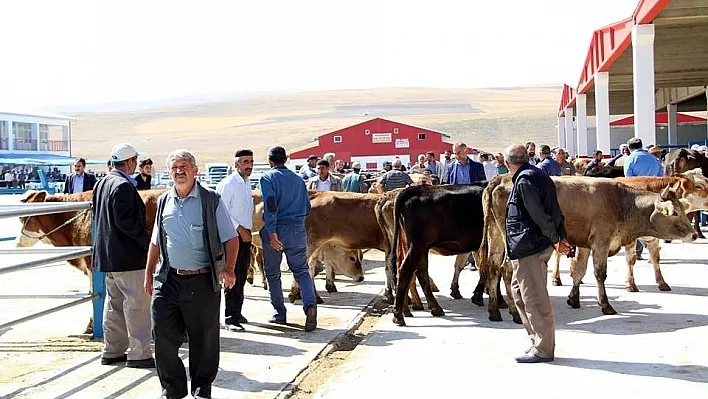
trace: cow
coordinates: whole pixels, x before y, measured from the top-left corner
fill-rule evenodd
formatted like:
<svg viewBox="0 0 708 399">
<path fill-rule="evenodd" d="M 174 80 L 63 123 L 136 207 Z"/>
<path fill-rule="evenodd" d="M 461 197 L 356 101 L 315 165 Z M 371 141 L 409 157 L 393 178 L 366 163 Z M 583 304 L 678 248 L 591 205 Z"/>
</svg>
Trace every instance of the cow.
<svg viewBox="0 0 708 399">
<path fill-rule="evenodd" d="M 428 266 L 428 254 L 430 249 L 435 248 L 437 252 L 443 255 L 464 254 L 479 250 L 483 236 L 484 216 L 482 206 L 482 194 L 487 181 L 464 185 L 448 185 L 440 186 L 424 185 L 408 187 L 396 197 L 394 208 L 394 227 L 390 265 L 391 270 L 395 268 L 399 241 L 404 246 L 405 254 L 398 270 L 398 278 L 394 301 L 393 322 L 401 326 L 405 325 L 403 310 L 406 292 L 415 272 L 427 301 L 429 310 L 433 316 L 443 316 L 444 312 L 434 297 L 429 281 Z"/>
<path fill-rule="evenodd" d="M 632 188 L 611 179 L 580 177 L 553 177 L 560 206 L 565 218 L 565 226 L 569 244 L 579 247 L 577 259 L 571 261 L 571 274 L 574 282 L 567 303 L 574 308 L 579 308 L 579 282 L 586 271 L 581 268 L 592 251 L 598 293 L 597 298 L 604 315 L 616 314 L 607 297 L 605 286 L 608 256 L 612 256 L 641 237 L 651 236 L 664 239 L 695 240 L 696 235 L 685 216 L 684 208 L 677 195 L 678 185 L 666 186 L 660 194 Z M 510 266 L 505 254 L 505 219 L 506 203 L 512 187 L 511 175 L 503 175 L 492 180 L 485 191 L 484 205 L 485 213 L 485 237 L 486 251 L 481 258 L 481 266 L 487 268 L 490 299 L 488 311 L 490 321 L 502 321 L 496 299 L 496 285 L 500 268 L 503 273 L 509 290 Z M 513 303 L 508 308 L 513 317 L 517 311 Z"/>
<path fill-rule="evenodd" d="M 20 218 L 22 225 L 21 233 L 16 240 L 16 247 L 26 247 L 31 246 L 41 241 L 57 247 L 66 246 L 91 246 L 91 220 L 92 216 L 91 209 L 87 210 L 52 214 L 47 214 Z M 93 191 L 64 195 L 56 194 L 51 196 L 45 191 L 28 190 L 20 202 L 27 203 L 45 202 L 52 203 L 79 202 L 92 202 Z M 138 191 L 146 206 L 146 228 L 150 233 L 153 229 L 157 207 L 157 198 L 166 190 L 164 189 Z M 89 287 L 92 287 L 92 267 L 91 256 L 69 260 L 68 263 L 76 268 L 89 278 Z M 92 320 L 86 329 L 86 333 L 92 333 Z"/>
<path fill-rule="evenodd" d="M 697 210 L 708 209 L 708 180 L 702 174 L 700 169 L 694 169 L 678 176 L 668 177 L 623 177 L 614 180 L 630 187 L 660 193 L 666 186 L 678 184 L 677 194 L 687 213 Z M 647 242 L 651 262 L 653 266 L 658 287 L 662 291 L 671 291 L 670 287 L 664 280 L 660 267 L 659 247 L 657 238 L 644 236 L 643 240 Z M 631 243 L 625 250 L 628 268 L 627 272 L 626 287 L 628 292 L 638 292 L 634 279 L 633 269 L 636 262 L 635 243 Z M 560 255 L 556 253 L 556 262 L 553 273 L 552 280 L 554 285 L 558 286 L 562 285 L 559 272 Z"/>
<path fill-rule="evenodd" d="M 613 178 L 624 177 L 624 172 L 623 167 L 604 165 L 596 165 L 594 167 L 584 171 L 583 175 L 590 177 L 598 177 Z"/>
<path fill-rule="evenodd" d="M 416 172 L 412 173 L 409 173 L 414 185 L 419 185 L 428 184 L 435 185 L 439 184 L 440 180 L 437 176 L 431 175 L 428 173 L 421 173 Z M 383 174 L 374 180 L 371 185 L 368 191 L 370 193 L 378 193 L 377 188 L 378 183 L 382 180 Z"/>
<path fill-rule="evenodd" d="M 708 177 L 708 157 L 702 152 L 683 148 L 669 152 L 665 158 L 665 175 L 669 176 L 674 175 L 698 168 L 700 168 L 704 176 Z M 699 238 L 705 238 L 700 227 L 700 212 L 693 212 L 689 214 L 689 219 L 693 221 L 695 230 Z"/>
</svg>

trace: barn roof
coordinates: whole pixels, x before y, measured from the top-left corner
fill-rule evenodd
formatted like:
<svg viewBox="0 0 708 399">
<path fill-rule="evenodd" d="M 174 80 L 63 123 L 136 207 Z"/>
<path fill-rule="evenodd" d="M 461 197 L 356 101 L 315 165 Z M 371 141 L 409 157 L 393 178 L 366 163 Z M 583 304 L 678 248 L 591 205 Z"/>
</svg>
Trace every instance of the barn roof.
<svg viewBox="0 0 708 399">
<path fill-rule="evenodd" d="M 677 113 L 677 124 L 695 124 L 706 123 L 706 118 L 684 114 L 682 113 Z M 611 122 L 610 127 L 629 126 L 634 126 L 634 117 L 633 115 Z M 657 112 L 655 115 L 655 121 L 656 125 L 668 125 L 668 116 L 667 112 Z"/>
</svg>

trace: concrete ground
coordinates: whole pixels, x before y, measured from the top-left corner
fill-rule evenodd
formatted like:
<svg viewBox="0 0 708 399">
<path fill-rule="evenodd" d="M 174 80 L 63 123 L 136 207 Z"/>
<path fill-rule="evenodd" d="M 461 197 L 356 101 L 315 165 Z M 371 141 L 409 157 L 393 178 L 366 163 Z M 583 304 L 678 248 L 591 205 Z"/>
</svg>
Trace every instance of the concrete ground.
<svg viewBox="0 0 708 399">
<path fill-rule="evenodd" d="M 621 255 L 610 258 L 608 273 L 608 296 L 618 314 L 614 316 L 603 316 L 596 302 L 595 280 L 590 270 L 581 286 L 581 309 L 572 309 L 565 303 L 570 286 L 549 287 L 555 313 L 556 333 L 556 358 L 553 363 L 524 365 L 513 360 L 528 347 L 528 339 L 522 326 L 514 324 L 507 312 L 503 312 L 504 322 L 488 322 L 486 308 L 478 308 L 468 300 L 452 300 L 442 288 L 450 281 L 452 270 L 438 257 L 431 257 L 431 273 L 442 291 L 436 295 L 447 314 L 435 319 L 427 312 L 414 312 L 415 317 L 406 319 L 407 327 L 393 325 L 390 312 L 383 316 L 335 374 L 316 393 L 316 398 L 440 397 L 472 397 L 480 394 L 515 395 L 526 398 L 620 398 L 674 396 L 685 398 L 708 397 L 708 262 L 705 258 L 708 240 L 700 240 L 694 244 L 662 243 L 663 275 L 673 291 L 661 293 L 654 283 L 653 270 L 648 261 L 639 261 L 635 269 L 635 279 L 641 292 L 631 293 L 624 290 L 625 264 Z M 468 298 L 471 294 L 477 273 L 463 272 L 461 292 Z M 571 283 L 565 261 L 562 265 L 564 284 Z"/>
</svg>

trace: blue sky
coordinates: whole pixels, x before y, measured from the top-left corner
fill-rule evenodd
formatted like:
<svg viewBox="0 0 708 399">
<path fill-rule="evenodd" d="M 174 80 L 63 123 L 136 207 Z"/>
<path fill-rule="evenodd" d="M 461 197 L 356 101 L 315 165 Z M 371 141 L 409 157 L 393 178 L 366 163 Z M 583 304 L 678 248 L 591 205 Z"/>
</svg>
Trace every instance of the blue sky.
<svg viewBox="0 0 708 399">
<path fill-rule="evenodd" d="M 545 0 L 389 1 L 383 0 L 337 1 L 194 1 L 24 0 L 1 2 L 0 39 L 4 55 L 0 77 L 0 107 L 42 108 L 121 101 L 131 102 L 217 92 L 290 91 L 405 86 L 453 88 L 495 87 L 567 82 L 576 85 L 593 30 L 631 15 L 639 0 Z"/>
</svg>

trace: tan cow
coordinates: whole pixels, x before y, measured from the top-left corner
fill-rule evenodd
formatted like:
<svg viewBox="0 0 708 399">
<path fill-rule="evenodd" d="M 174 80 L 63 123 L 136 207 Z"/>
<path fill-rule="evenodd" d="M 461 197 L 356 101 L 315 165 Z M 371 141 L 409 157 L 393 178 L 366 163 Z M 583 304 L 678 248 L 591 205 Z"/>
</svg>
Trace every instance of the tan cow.
<svg viewBox="0 0 708 399">
<path fill-rule="evenodd" d="M 615 178 L 614 180 L 631 187 L 658 193 L 668 186 L 678 184 L 677 194 L 684 207 L 686 212 L 690 212 L 702 210 L 708 210 L 708 180 L 702 174 L 701 169 L 698 168 L 677 176 L 667 177 L 627 177 Z M 661 291 L 671 291 L 670 287 L 664 280 L 660 267 L 659 240 L 653 237 L 644 237 L 641 239 L 646 242 L 655 274 L 656 283 Z M 627 262 L 626 290 L 632 292 L 638 292 L 634 279 L 634 266 L 636 262 L 635 242 L 625 247 L 625 254 Z M 553 285 L 562 286 L 559 270 L 560 255 L 555 253 L 556 262 L 553 273 L 552 279 Z M 582 259 L 587 258 L 583 254 Z"/>
<path fill-rule="evenodd" d="M 56 247 L 67 246 L 91 246 L 91 221 L 92 215 L 90 210 L 41 215 L 28 217 L 21 217 L 20 220 L 23 225 L 21 232 L 16 241 L 16 247 L 30 247 L 40 241 L 51 244 Z M 93 193 L 89 191 L 66 195 L 56 194 L 51 196 L 45 191 L 28 190 L 21 202 L 26 203 L 46 202 L 51 203 L 78 202 L 91 202 Z M 150 233 L 153 229 L 157 206 L 157 199 L 166 189 L 158 189 L 155 190 L 138 191 L 146 206 L 146 228 Z M 67 261 L 69 264 L 75 267 L 87 276 L 89 280 L 89 287 L 92 287 L 91 256 Z M 92 333 L 92 322 L 89 322 L 86 332 Z"/>
<path fill-rule="evenodd" d="M 607 257 L 615 255 L 621 248 L 631 244 L 640 237 L 652 236 L 663 239 L 695 240 L 695 233 L 686 218 L 684 208 L 677 195 L 678 186 L 666 186 L 660 194 L 632 188 L 611 179 L 578 177 L 554 177 L 559 203 L 565 218 L 565 225 L 569 242 L 573 245 L 590 250 L 578 252 L 585 257 L 571 262 L 571 273 L 574 284 L 567 301 L 571 307 L 579 308 L 579 283 L 585 271 L 582 267 L 592 250 L 594 267 L 598 290 L 598 302 L 604 314 L 617 314 L 608 301 L 605 289 L 605 282 L 607 267 Z M 485 191 L 483 202 L 485 209 L 485 239 L 483 245 L 487 251 L 480 250 L 481 266 L 487 269 L 489 294 L 489 318 L 493 321 L 500 321 L 501 317 L 496 299 L 496 284 L 500 267 L 504 275 L 509 293 L 511 268 L 505 253 L 505 219 L 506 203 L 512 187 L 510 174 L 493 179 Z M 518 317 L 516 308 L 511 301 L 509 308 L 511 315 Z"/>
<path fill-rule="evenodd" d="M 414 172 L 409 174 L 414 185 L 425 184 L 434 184 L 432 177 L 428 174 Z M 378 182 L 379 184 L 383 176 L 383 174 L 373 181 L 368 191 L 370 193 L 378 193 L 377 188 Z"/>
</svg>

